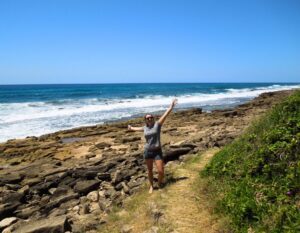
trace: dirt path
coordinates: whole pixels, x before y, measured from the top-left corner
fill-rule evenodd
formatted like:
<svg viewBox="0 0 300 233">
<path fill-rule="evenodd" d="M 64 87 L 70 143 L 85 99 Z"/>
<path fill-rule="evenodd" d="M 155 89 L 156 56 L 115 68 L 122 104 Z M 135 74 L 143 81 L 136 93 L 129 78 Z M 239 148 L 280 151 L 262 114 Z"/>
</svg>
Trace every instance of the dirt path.
<svg viewBox="0 0 300 233">
<path fill-rule="evenodd" d="M 131 229 L 127 232 L 134 233 L 206 233 L 227 232 L 223 226 L 227 224 L 222 220 L 217 218 L 212 212 L 212 206 L 208 202 L 205 193 L 201 191 L 204 185 L 199 175 L 199 170 L 200 172 L 218 150 L 212 149 L 190 160 L 182 165 L 167 167 L 169 173 L 166 180 L 167 184 L 165 188 L 161 190 L 155 190 L 153 194 L 149 195 L 146 189 L 142 192 L 133 197 L 123 210 L 117 212 L 114 216 L 113 222 L 109 223 L 107 228 L 100 232 L 122 232 L 122 229 Z"/>
<path fill-rule="evenodd" d="M 167 222 L 172 223 L 174 230 L 179 233 L 197 233 L 204 232 L 206 233 L 221 232 L 220 227 L 218 222 L 212 214 L 206 202 L 205 197 L 201 193 L 197 193 L 200 184 L 199 171 L 202 170 L 217 150 L 210 150 L 201 155 L 201 159 L 196 162 L 191 162 L 184 166 L 182 166 L 175 171 L 174 178 L 180 180 L 168 188 L 165 192 L 166 194 L 164 199 L 165 207 L 165 217 Z"/>
</svg>

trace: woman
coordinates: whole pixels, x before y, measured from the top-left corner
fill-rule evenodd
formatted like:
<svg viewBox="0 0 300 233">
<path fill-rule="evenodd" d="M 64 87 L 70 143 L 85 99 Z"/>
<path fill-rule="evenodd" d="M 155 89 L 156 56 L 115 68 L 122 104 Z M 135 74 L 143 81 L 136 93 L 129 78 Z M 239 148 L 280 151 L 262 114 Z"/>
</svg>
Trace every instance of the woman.
<svg viewBox="0 0 300 233">
<path fill-rule="evenodd" d="M 128 129 L 134 131 L 144 131 L 144 134 L 146 141 L 144 149 L 144 158 L 147 166 L 148 172 L 148 177 L 150 185 L 149 193 L 153 193 L 153 163 L 155 162 L 157 168 L 158 174 L 158 186 L 161 187 L 163 183 L 164 173 L 164 165 L 161 145 L 160 136 L 161 128 L 166 118 L 173 109 L 177 102 L 177 99 L 174 99 L 170 106 L 158 121 L 154 121 L 154 118 L 152 114 L 147 114 L 144 116 L 146 125 L 143 127 L 133 127 L 130 125 L 128 125 Z"/>
</svg>

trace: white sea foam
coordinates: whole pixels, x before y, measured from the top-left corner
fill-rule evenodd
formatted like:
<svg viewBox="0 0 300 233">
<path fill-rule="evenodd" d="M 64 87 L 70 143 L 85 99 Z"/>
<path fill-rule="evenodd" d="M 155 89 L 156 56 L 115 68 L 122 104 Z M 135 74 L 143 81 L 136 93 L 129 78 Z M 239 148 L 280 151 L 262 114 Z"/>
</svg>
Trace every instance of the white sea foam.
<svg viewBox="0 0 300 233">
<path fill-rule="evenodd" d="M 0 129 L 1 133 L 0 138 L 2 142 L 12 138 L 21 138 L 34 135 L 36 136 L 61 130 L 76 127 L 102 123 L 107 121 L 116 120 L 127 117 L 148 112 L 160 111 L 165 109 L 175 96 L 150 95 L 142 98 L 114 99 L 107 100 L 95 98 L 87 99 L 73 99 L 57 101 L 45 102 L 15 103 L 6 103 L 0 104 Z M 178 99 L 178 108 L 183 108 L 195 106 L 201 107 L 214 106 L 226 106 L 241 103 L 246 100 L 253 98 L 265 92 L 291 89 L 294 88 L 300 88 L 300 85 L 281 86 L 279 85 L 273 85 L 266 87 L 249 88 L 239 89 L 228 89 L 221 93 L 204 94 L 202 93 L 192 93 L 176 96 Z"/>
</svg>

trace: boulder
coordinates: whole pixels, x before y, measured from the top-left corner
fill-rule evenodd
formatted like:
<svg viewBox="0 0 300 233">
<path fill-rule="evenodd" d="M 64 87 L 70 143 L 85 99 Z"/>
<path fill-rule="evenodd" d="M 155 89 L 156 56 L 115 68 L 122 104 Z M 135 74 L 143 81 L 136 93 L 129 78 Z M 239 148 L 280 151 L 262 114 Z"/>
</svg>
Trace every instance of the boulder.
<svg viewBox="0 0 300 233">
<path fill-rule="evenodd" d="M 87 200 L 88 199 L 93 202 L 97 202 L 99 198 L 99 194 L 98 191 L 94 191 L 90 192 L 87 196 Z"/>
<path fill-rule="evenodd" d="M 35 220 L 24 223 L 19 226 L 14 233 L 46 233 L 44 232 L 51 233 L 63 233 L 67 231 L 71 231 L 71 227 L 68 221 L 66 216 L 58 216 L 54 217 L 51 217 L 43 219 Z"/>
<path fill-rule="evenodd" d="M 16 173 L 12 173 L 14 174 L 9 174 L 1 175 L 0 180 L 0 186 L 2 186 L 6 184 L 15 184 L 20 182 L 24 177 L 25 176 L 21 176 L 23 175 Z"/>
<path fill-rule="evenodd" d="M 164 161 L 166 162 L 174 160 L 176 160 L 182 155 L 189 153 L 192 149 L 193 148 L 187 147 L 184 147 L 180 148 L 172 150 L 166 152 L 164 156 Z"/>
<path fill-rule="evenodd" d="M 100 181 L 96 180 L 80 180 L 82 181 L 78 181 L 74 187 L 74 191 L 80 194 L 84 195 L 98 188 L 99 188 Z"/>
<path fill-rule="evenodd" d="M 22 208 L 18 208 L 15 212 L 14 210 L 14 215 L 18 217 L 19 218 L 23 219 L 27 219 L 31 217 L 33 217 L 34 214 L 39 214 L 40 207 L 37 205 L 33 205 L 35 206 L 28 206 L 30 207 L 23 206 L 19 206 Z"/>
<path fill-rule="evenodd" d="M 99 149 L 103 149 L 107 147 L 108 147 L 112 146 L 108 143 L 104 142 L 99 142 L 101 143 L 98 143 L 94 146 Z"/>
<path fill-rule="evenodd" d="M 15 203 L 10 203 L 0 204 L 0 219 L 3 219 L 7 217 L 11 217 L 13 213 L 21 203 L 17 202 L 13 202 Z"/>
<path fill-rule="evenodd" d="M 5 228 L 16 222 L 18 219 L 15 217 L 8 217 L 10 218 L 6 218 L 0 221 L 0 231 Z"/>
</svg>

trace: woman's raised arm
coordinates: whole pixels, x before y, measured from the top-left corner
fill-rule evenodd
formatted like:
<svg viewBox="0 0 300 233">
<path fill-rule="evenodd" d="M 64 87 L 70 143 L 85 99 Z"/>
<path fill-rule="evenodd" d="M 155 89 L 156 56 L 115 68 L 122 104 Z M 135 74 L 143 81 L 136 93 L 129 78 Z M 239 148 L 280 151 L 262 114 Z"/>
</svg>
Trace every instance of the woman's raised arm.
<svg viewBox="0 0 300 233">
<path fill-rule="evenodd" d="M 142 127 L 133 127 L 130 125 L 128 125 L 128 130 L 133 131 L 142 131 L 145 129 Z"/>
<path fill-rule="evenodd" d="M 163 124 L 165 120 L 169 114 L 173 109 L 174 107 L 177 103 L 177 99 L 173 99 L 173 100 L 170 106 L 166 111 L 161 117 L 158 122 L 160 125 L 164 125 Z"/>
</svg>

